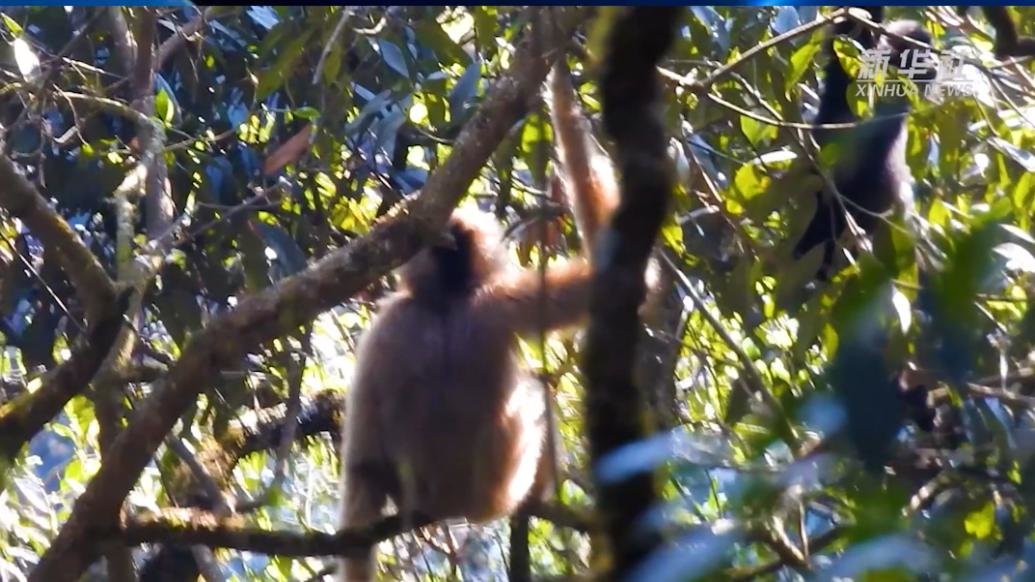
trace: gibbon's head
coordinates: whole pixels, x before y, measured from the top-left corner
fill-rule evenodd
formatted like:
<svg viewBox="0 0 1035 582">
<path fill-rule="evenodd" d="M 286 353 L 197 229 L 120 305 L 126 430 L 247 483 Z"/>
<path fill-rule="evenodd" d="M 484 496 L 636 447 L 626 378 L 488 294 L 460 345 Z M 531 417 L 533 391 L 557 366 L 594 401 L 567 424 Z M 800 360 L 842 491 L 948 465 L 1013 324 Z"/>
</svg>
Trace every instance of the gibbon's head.
<svg viewBox="0 0 1035 582">
<path fill-rule="evenodd" d="M 484 284 L 502 269 L 499 226 L 493 216 L 475 209 L 462 207 L 454 211 L 441 238 L 418 252 L 401 270 L 403 285 L 415 297 L 437 301 L 453 298 L 465 297 Z"/>
<path fill-rule="evenodd" d="M 924 50 L 899 38 L 883 35 L 880 40 L 880 47 L 891 49 L 891 58 L 890 63 L 894 66 L 911 70 L 911 79 L 915 81 L 933 81 L 937 74 L 937 68 L 934 62 L 928 61 L 913 57 L 912 54 Z M 930 46 L 933 39 L 931 33 L 919 22 L 911 20 L 897 20 L 890 23 L 886 27 L 888 31 L 901 37 L 906 37 Z M 901 60 L 905 52 L 905 63 Z"/>
</svg>

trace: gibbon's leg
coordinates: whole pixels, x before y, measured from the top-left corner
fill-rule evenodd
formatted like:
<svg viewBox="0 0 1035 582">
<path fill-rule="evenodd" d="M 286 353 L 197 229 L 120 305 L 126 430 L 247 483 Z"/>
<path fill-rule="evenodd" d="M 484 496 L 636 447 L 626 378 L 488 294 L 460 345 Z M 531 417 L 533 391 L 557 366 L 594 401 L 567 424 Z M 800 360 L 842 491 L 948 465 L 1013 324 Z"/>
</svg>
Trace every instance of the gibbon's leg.
<svg viewBox="0 0 1035 582">
<path fill-rule="evenodd" d="M 342 508 L 341 513 L 341 524 L 343 528 L 358 527 L 371 524 L 381 517 L 381 511 L 387 498 L 386 488 L 375 467 L 368 465 L 347 464 L 343 463 L 343 473 L 341 489 Z M 339 562 L 340 578 L 343 582 L 366 582 L 374 579 L 376 567 L 374 559 L 375 548 L 371 547 L 361 556 L 344 558 Z"/>
<path fill-rule="evenodd" d="M 341 501 L 340 528 L 364 527 L 379 519 L 388 496 L 397 494 L 394 469 L 382 454 L 384 438 L 378 418 L 378 410 L 372 399 L 371 385 L 391 389 L 393 378 L 378 373 L 372 368 L 375 363 L 370 357 L 379 355 L 371 352 L 380 345 L 362 347 L 359 356 L 360 365 L 354 386 L 347 397 L 341 451 L 341 471 L 340 496 Z M 363 582 L 374 579 L 376 573 L 375 548 L 371 547 L 364 552 L 342 559 L 339 563 L 338 579 L 344 582 Z M 378 330 L 372 330 L 369 342 L 377 344 Z"/>
</svg>

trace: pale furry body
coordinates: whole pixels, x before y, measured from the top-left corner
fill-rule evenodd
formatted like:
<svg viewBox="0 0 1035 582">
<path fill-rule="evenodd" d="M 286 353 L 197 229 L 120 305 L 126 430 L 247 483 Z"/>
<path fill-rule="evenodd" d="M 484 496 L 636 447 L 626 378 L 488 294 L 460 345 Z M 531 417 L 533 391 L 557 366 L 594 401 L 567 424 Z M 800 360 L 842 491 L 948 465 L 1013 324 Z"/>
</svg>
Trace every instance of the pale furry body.
<svg viewBox="0 0 1035 582">
<path fill-rule="evenodd" d="M 424 248 L 402 270 L 402 290 L 382 304 L 377 319 L 361 340 L 355 381 L 347 401 L 343 440 L 342 527 L 360 526 L 378 520 L 387 498 L 391 498 L 402 513 L 432 519 L 463 517 L 475 522 L 511 514 L 532 492 L 545 443 L 545 400 L 541 389 L 522 374 L 515 355 L 518 337 L 577 324 L 587 312 L 591 268 L 585 259 L 577 258 L 549 268 L 544 275 L 535 270 L 508 270 L 500 253 L 498 229 L 493 216 L 463 210 L 455 212 L 448 225 L 451 243 Z M 581 235 L 589 248 L 616 205 L 616 186 L 609 162 L 588 137 L 566 70 L 552 76 L 552 110 L 559 150 Z M 370 580 L 375 573 L 372 556 L 343 560 L 344 580 Z"/>
</svg>

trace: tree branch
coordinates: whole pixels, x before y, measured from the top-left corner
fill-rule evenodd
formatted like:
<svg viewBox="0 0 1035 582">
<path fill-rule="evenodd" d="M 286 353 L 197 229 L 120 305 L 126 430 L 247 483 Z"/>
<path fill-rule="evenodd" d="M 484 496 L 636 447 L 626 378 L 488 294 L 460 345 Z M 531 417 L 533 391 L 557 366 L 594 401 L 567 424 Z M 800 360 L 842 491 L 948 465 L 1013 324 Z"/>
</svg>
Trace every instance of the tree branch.
<svg viewBox="0 0 1035 582">
<path fill-rule="evenodd" d="M 167 491 L 177 503 L 199 505 L 199 498 L 202 505 L 218 509 L 218 503 L 211 502 L 225 496 L 221 492 L 228 488 L 234 468 L 241 459 L 252 454 L 273 449 L 282 443 L 289 424 L 295 424 L 294 439 L 298 441 L 323 433 L 339 435 L 344 411 L 344 398 L 340 391 L 328 389 L 305 399 L 296 418 L 292 419 L 287 407 L 276 407 L 248 415 L 239 425 L 231 427 L 222 438 L 206 441 L 195 456 L 204 476 L 199 476 L 199 470 L 188 465 L 177 467 Z M 199 565 L 193 550 L 183 546 L 165 544 L 141 566 L 141 580 L 193 580 L 198 576 Z M 213 497 L 212 488 L 217 490 Z"/>
<path fill-rule="evenodd" d="M 109 31 L 112 36 L 114 51 L 114 60 L 115 67 L 120 75 L 127 75 L 131 69 L 135 60 L 136 48 L 123 12 L 123 8 L 119 6 L 110 6 L 104 9 L 108 22 Z"/>
<path fill-rule="evenodd" d="M 95 321 L 86 335 L 79 340 L 70 357 L 44 377 L 41 387 L 33 392 L 26 392 L 0 408 L 0 459 L 12 461 L 24 445 L 31 438 L 64 407 L 67 402 L 88 384 L 103 362 L 122 326 L 123 316 L 129 302 L 129 292 L 123 292 L 119 297 L 117 309 L 112 310 L 106 318 Z"/>
<path fill-rule="evenodd" d="M 272 288 L 243 299 L 237 308 L 216 318 L 188 344 L 167 377 L 155 387 L 155 392 L 138 410 L 133 421 L 113 443 L 107 459 L 76 502 L 71 515 L 28 579 L 34 582 L 75 580 L 98 555 L 98 544 L 91 532 L 100 525 L 114 523 L 122 502 L 164 437 L 218 370 L 234 364 L 263 343 L 296 329 L 344 300 L 414 254 L 424 242 L 440 231 L 457 203 L 504 136 L 534 103 L 556 50 L 535 40 L 538 36 L 533 29 L 517 46 L 510 70 L 496 82 L 474 116 L 463 129 L 446 161 L 430 176 L 421 194 L 367 234 Z M 575 9 L 559 11 L 557 43 L 569 39 L 583 12 Z"/>
<path fill-rule="evenodd" d="M 336 533 L 272 531 L 243 527 L 241 518 L 219 518 L 207 512 L 170 512 L 162 516 L 137 517 L 115 530 L 94 530 L 93 535 L 103 539 L 119 538 L 127 545 L 154 543 L 186 545 L 201 545 L 213 548 L 226 548 L 273 555 L 297 557 L 320 556 L 344 556 L 359 555 L 372 545 L 403 533 L 431 524 L 430 520 L 419 516 L 409 517 L 398 515 L 388 516 L 368 526 L 340 531 Z"/>
<path fill-rule="evenodd" d="M 88 317 L 95 318 L 110 307 L 116 295 L 115 286 L 102 265 L 95 256 L 78 237 L 68 224 L 48 203 L 35 187 L 19 172 L 14 163 L 6 155 L 0 155 L 0 205 L 12 215 L 22 220 L 49 251 L 57 257 L 87 311 Z"/>
<path fill-rule="evenodd" d="M 650 254 L 668 207 L 673 181 L 664 126 L 659 112 L 660 92 L 656 67 L 675 37 L 681 11 L 677 8 L 633 8 L 626 12 L 612 25 L 601 83 L 605 129 L 615 142 L 615 161 L 620 177 L 621 201 L 596 253 L 583 365 L 586 382 L 586 422 L 594 473 L 599 490 L 598 505 L 611 545 L 613 567 L 609 577 L 621 580 L 661 542 L 656 532 L 646 530 L 639 521 L 652 508 L 655 493 L 653 475 L 648 471 L 609 477 L 600 470 L 612 452 L 645 438 L 647 431 L 645 398 L 632 379 L 640 330 L 638 310 L 646 295 L 644 276 Z"/>
<path fill-rule="evenodd" d="M 282 556 L 304 557 L 308 556 L 357 555 L 371 545 L 409 531 L 436 523 L 420 515 L 404 516 L 398 514 L 382 518 L 371 525 L 343 530 L 336 533 L 272 531 L 246 527 L 241 516 L 221 517 L 211 512 L 187 509 L 171 509 L 159 515 L 139 516 L 128 520 L 122 527 L 97 529 L 94 533 L 100 539 L 118 538 L 127 545 L 151 544 L 201 545 L 213 548 L 226 548 Z M 531 515 L 582 531 L 591 531 L 592 525 L 588 518 L 573 509 L 561 506 L 540 504 L 530 508 Z"/>
<path fill-rule="evenodd" d="M 193 19 L 178 29 L 174 35 L 163 41 L 159 47 L 154 69 L 159 71 L 172 55 L 185 46 L 193 36 L 204 30 L 211 20 L 228 15 L 241 9 L 239 7 L 221 6 L 208 6 Z"/>
<path fill-rule="evenodd" d="M 733 568 L 724 573 L 728 580 L 756 580 L 760 577 L 777 571 L 786 566 L 791 566 L 782 556 L 775 560 L 752 566 Z M 846 528 L 841 526 L 833 526 L 832 528 L 814 537 L 810 541 L 811 552 L 819 552 L 840 539 L 845 532 Z"/>
</svg>

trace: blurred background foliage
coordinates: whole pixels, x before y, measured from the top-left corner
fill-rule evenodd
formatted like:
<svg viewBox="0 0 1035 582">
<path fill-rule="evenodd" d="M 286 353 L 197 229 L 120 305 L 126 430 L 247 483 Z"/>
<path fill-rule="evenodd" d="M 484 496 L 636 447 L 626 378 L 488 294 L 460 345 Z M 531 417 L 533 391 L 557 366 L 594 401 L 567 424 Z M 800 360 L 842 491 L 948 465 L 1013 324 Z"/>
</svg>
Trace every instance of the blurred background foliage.
<svg viewBox="0 0 1035 582">
<path fill-rule="evenodd" d="M 813 282 L 817 256 L 791 259 L 791 249 L 815 207 L 806 124 L 817 105 L 823 26 L 753 55 L 702 92 L 692 84 L 774 36 L 813 21 L 828 8 L 694 7 L 686 11 L 682 37 L 665 62 L 668 131 L 678 172 L 678 193 L 662 236 L 665 302 L 648 316 L 639 375 L 662 432 L 607 466 L 617 473 L 650 463 L 661 475 L 663 499 L 654 524 L 671 532 L 671 545 L 644 566 L 644 579 L 848 577 L 869 580 L 904 580 L 939 572 L 973 580 L 1014 572 L 1029 558 L 1035 514 L 1035 311 L 1031 307 L 1035 268 L 1035 81 L 1031 58 L 1001 62 L 992 53 L 994 32 L 976 10 L 965 18 L 941 6 L 891 9 L 891 16 L 920 19 L 933 31 L 938 47 L 962 55 L 972 94 L 917 101 L 908 122 L 907 158 L 915 180 L 915 211 L 888 224 L 828 282 Z M 127 411 L 141 401 L 192 335 L 217 314 L 364 233 L 398 201 L 420 189 L 492 83 L 509 64 L 515 40 L 530 24 L 526 9 L 490 7 L 280 7 L 208 7 L 206 27 L 158 61 L 155 114 L 165 127 L 169 191 L 190 235 L 175 245 L 144 303 L 122 396 Z M 100 97 L 130 104 L 104 8 L 9 8 L 0 11 L 0 118 L 5 150 L 113 274 L 146 242 L 144 209 L 135 215 L 130 236 L 120 232 L 114 192 L 134 163 L 135 126 Z M 211 381 L 174 436 L 187 452 L 162 449 L 127 501 L 130 512 L 196 504 L 182 466 L 190 454 L 209 461 L 271 414 L 313 414 L 315 402 L 348 390 L 356 340 L 393 281 L 389 278 Z M 0 580 L 24 580 L 100 462 L 99 421 L 89 393 L 83 393 L 6 470 L 10 484 L 0 495 Z M 51 255 L 19 220 L 0 214 L 0 331 L 3 335 L 1 402 L 33 389 L 41 373 L 63 360 L 81 329 L 85 311 Z M 275 444 L 242 452 L 217 481 L 228 493 L 261 501 L 244 519 L 262 528 L 334 530 L 337 501 L 337 438 L 328 429 L 311 431 L 284 455 Z M 538 107 L 514 128 L 468 193 L 507 225 L 514 258 L 527 265 L 575 251 L 571 220 L 553 218 L 544 241 L 531 225 L 554 203 L 547 188 L 554 152 L 546 108 Z M 381 544 L 382 568 L 387 579 L 501 579 L 510 565 L 509 523 L 434 526 Z M 552 389 L 562 448 L 560 504 L 587 511 L 593 501 L 581 427 L 577 336 L 523 343 L 523 358 Z M 528 542 L 534 576 L 571 576 L 591 568 L 590 536 L 564 524 L 533 517 Z M 325 576 L 332 561 L 215 551 L 225 579 L 304 580 Z M 570 56 L 577 87 L 593 123 L 600 115 L 594 67 L 602 49 L 590 23 Z M 173 38 L 199 15 L 194 7 L 158 10 L 158 42 Z M 1014 11 L 1022 34 L 1035 34 L 1035 8 Z M 145 545 L 132 554 L 143 573 L 160 552 Z M 123 10 L 131 22 L 143 9 Z"/>
</svg>

